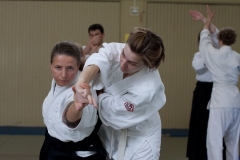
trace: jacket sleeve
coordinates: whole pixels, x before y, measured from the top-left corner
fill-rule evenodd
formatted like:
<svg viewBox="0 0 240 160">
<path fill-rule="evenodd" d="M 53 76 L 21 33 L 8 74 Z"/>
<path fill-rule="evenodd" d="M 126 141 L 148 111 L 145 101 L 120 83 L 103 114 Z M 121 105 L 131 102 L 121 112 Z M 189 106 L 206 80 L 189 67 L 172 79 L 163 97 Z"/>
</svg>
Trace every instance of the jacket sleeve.
<svg viewBox="0 0 240 160">
<path fill-rule="evenodd" d="M 129 88 L 126 92 L 119 96 L 113 95 L 110 92 L 99 95 L 99 109 L 100 117 L 102 121 L 105 125 L 110 126 L 117 130 L 127 128 L 134 126 L 143 121 L 147 119 L 161 108 L 162 108 L 166 101 L 164 90 L 164 86 L 162 83 L 158 86 L 155 86 L 155 88 L 144 90 L 139 89 L 141 88 L 150 86 L 140 86 L 132 88 Z"/>
</svg>

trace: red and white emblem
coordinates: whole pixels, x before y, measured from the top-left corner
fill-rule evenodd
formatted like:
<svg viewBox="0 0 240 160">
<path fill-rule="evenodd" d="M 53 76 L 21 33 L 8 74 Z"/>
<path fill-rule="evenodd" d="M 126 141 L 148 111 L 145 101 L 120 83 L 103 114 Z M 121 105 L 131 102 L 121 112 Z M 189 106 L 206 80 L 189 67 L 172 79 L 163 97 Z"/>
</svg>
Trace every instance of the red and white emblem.
<svg viewBox="0 0 240 160">
<path fill-rule="evenodd" d="M 134 110 L 134 105 L 130 103 L 126 102 L 125 101 L 124 105 L 127 110 L 131 112 L 135 111 Z"/>
</svg>

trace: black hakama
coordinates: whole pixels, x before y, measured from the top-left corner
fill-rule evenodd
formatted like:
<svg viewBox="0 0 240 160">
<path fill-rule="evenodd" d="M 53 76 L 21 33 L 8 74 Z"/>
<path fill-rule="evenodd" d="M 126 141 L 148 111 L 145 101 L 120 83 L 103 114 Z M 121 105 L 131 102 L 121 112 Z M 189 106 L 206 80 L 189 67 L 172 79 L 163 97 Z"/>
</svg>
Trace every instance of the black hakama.
<svg viewBox="0 0 240 160">
<path fill-rule="evenodd" d="M 97 124 L 95 128 L 91 134 L 87 137 L 81 141 L 77 142 L 76 143 L 71 141 L 69 142 L 63 142 L 58 139 L 53 137 L 49 135 L 48 130 L 46 129 L 44 142 L 40 152 L 39 160 L 106 160 L 107 155 L 106 151 L 102 145 L 100 138 L 97 133 L 101 125 L 101 122 L 99 118 Z M 97 153 L 93 155 L 92 155 L 88 157 L 79 157 L 76 153 L 76 151 L 93 151 Z"/>
<path fill-rule="evenodd" d="M 191 160 L 207 160 L 207 153 L 206 142 L 207 130 L 209 114 L 209 110 L 207 108 L 208 103 L 211 97 L 211 95 L 213 84 L 212 82 L 201 82 L 197 81 L 196 87 L 193 93 L 192 106 L 191 114 L 190 118 L 189 129 L 188 139 L 187 148 L 187 157 Z M 225 151 L 223 151 L 223 159 L 225 160 Z"/>
</svg>

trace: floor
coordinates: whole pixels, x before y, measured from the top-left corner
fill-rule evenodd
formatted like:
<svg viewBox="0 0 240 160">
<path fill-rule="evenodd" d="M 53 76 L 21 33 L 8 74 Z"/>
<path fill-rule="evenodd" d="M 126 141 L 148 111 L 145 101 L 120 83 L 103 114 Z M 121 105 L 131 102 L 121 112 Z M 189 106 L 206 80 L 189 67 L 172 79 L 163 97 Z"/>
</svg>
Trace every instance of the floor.
<svg viewBox="0 0 240 160">
<path fill-rule="evenodd" d="M 0 160 L 38 160 L 38 157 L 40 149 L 44 139 L 44 136 L 32 135 L 0 135 Z M 161 156 L 161 160 L 187 160 L 186 156 L 185 158 L 186 153 L 186 149 L 187 137 L 162 137 Z"/>
</svg>

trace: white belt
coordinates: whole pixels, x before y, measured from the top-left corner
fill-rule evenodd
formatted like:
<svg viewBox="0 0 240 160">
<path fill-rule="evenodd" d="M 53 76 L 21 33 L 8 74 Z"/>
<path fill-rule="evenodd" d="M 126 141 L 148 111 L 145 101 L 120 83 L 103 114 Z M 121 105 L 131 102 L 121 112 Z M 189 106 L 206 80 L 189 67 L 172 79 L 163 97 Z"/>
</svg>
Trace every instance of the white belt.
<svg viewBox="0 0 240 160">
<path fill-rule="evenodd" d="M 127 134 L 127 129 L 122 129 L 120 134 L 119 141 L 118 150 L 117 155 L 117 159 L 115 160 L 123 160 L 124 156 L 125 148 L 126 148 Z"/>
<path fill-rule="evenodd" d="M 218 83 L 214 82 L 213 85 L 213 87 L 236 87 L 236 84 L 230 83 Z"/>
</svg>

